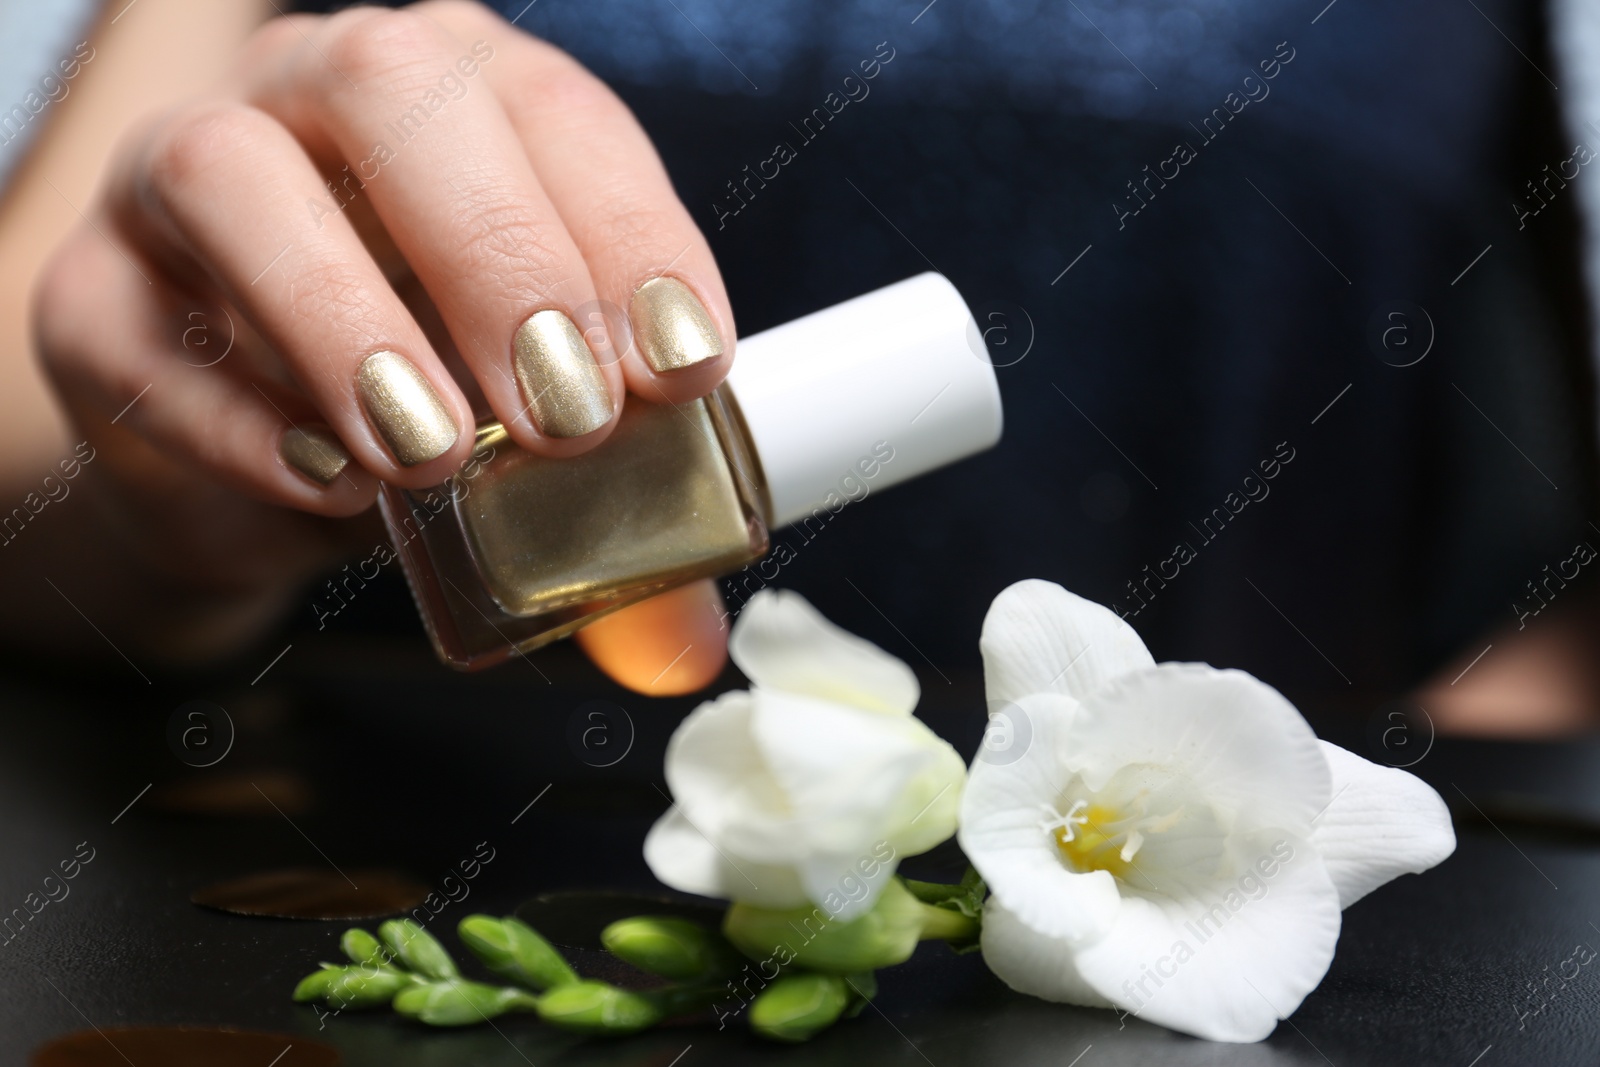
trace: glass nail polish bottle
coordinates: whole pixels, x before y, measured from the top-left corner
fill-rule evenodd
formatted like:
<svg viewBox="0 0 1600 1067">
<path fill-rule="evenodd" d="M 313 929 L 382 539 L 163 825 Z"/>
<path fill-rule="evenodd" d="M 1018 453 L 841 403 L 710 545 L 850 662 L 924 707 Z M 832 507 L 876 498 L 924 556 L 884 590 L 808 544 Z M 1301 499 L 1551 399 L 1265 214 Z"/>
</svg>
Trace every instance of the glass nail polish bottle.
<svg viewBox="0 0 1600 1067">
<path fill-rule="evenodd" d="M 742 340 L 728 381 L 704 399 L 680 406 L 657 405 L 629 396 L 613 434 L 602 445 L 575 459 L 548 459 L 517 448 L 497 420 L 479 425 L 472 459 L 447 483 L 422 491 L 383 486 L 381 510 L 433 644 L 445 663 L 476 670 L 561 637 L 608 612 L 693 580 L 733 572 L 768 552 L 768 528 L 825 521 L 851 501 L 993 446 L 1002 424 L 998 387 L 976 325 L 958 292 L 943 276 L 929 272 Z"/>
</svg>

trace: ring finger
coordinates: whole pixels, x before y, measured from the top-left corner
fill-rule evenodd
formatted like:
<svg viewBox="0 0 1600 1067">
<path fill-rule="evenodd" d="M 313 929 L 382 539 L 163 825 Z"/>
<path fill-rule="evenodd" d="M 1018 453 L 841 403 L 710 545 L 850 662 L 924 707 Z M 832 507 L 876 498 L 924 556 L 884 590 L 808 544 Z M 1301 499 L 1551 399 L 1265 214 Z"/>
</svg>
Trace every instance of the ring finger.
<svg viewBox="0 0 1600 1067">
<path fill-rule="evenodd" d="M 109 192 L 112 209 L 123 225 L 178 264 L 200 263 L 286 364 L 290 373 L 362 465 L 385 480 L 416 487 L 442 483 L 470 448 L 471 408 L 345 218 L 315 218 L 304 206 L 323 189 L 316 167 L 288 131 L 262 112 L 236 103 L 198 107 L 166 120 L 132 150 L 139 161 L 116 172 L 132 176 Z"/>
</svg>

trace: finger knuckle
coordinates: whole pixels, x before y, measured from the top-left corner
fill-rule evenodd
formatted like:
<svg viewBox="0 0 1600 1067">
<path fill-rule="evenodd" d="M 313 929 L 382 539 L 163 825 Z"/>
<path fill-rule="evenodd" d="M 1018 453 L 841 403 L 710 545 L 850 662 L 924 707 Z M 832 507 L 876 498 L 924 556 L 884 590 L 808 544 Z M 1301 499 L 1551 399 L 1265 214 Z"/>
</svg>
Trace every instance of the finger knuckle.
<svg viewBox="0 0 1600 1067">
<path fill-rule="evenodd" d="M 497 12 L 477 0 L 425 0 L 410 9 L 448 26 L 482 31 L 491 28 L 504 28 L 505 22 Z"/>
<path fill-rule="evenodd" d="M 530 253 L 530 248 L 536 248 L 542 235 L 536 228 L 512 226 L 491 230 L 469 243 L 463 253 L 462 259 L 473 276 L 494 279 L 500 287 L 508 291 L 529 290 L 542 292 L 556 289 L 568 274 L 558 268 L 556 256 Z"/>
<path fill-rule="evenodd" d="M 94 321 L 93 294 L 104 292 L 98 281 L 103 272 L 103 255 L 98 247 L 85 239 L 87 226 L 83 226 L 56 248 L 36 278 L 30 302 L 30 315 L 34 352 L 39 364 L 51 378 L 57 380 L 82 368 L 87 360 L 90 346 L 86 342 L 93 332 L 85 327 Z"/>
<path fill-rule="evenodd" d="M 302 15 L 285 15 L 268 20 L 252 33 L 245 43 L 243 54 L 251 56 L 276 56 L 292 48 L 302 46 L 306 36 L 320 20 L 318 16 Z"/>
<path fill-rule="evenodd" d="M 679 215 L 660 206 L 645 204 L 636 190 L 621 190 L 614 196 L 602 198 L 589 223 L 588 243 L 603 248 L 614 258 L 654 260 L 674 257 L 682 252 L 692 230 Z"/>
<path fill-rule="evenodd" d="M 366 338 L 393 334 L 391 317 L 363 271 L 343 260 L 331 259 L 297 266 L 295 284 L 291 289 L 286 309 L 289 319 L 299 323 L 336 324 L 336 328 L 351 335 L 351 344 L 359 347 Z M 319 363 L 327 354 L 321 352 L 318 356 Z"/>
<path fill-rule="evenodd" d="M 472 276 L 495 279 L 509 289 L 524 287 L 546 289 L 560 281 L 558 245 L 550 226 L 541 223 L 527 207 L 510 198 L 499 198 L 486 203 L 484 198 L 479 198 L 458 215 L 447 240 L 455 252 L 455 261 L 462 263 Z"/>
<path fill-rule="evenodd" d="M 605 83 L 565 53 L 551 46 L 546 46 L 544 61 L 528 65 L 522 74 L 522 90 L 537 98 L 555 113 L 569 116 L 578 123 L 600 120 L 613 121 L 622 117 L 632 118 L 626 107 Z"/>
<path fill-rule="evenodd" d="M 175 115 L 156 132 L 149 147 L 147 177 L 157 195 L 165 199 L 179 195 L 212 178 L 217 169 L 250 157 L 264 140 L 270 120 L 262 113 L 241 104 L 190 108 Z"/>
<path fill-rule="evenodd" d="M 323 75 L 339 88 L 348 88 L 347 79 L 359 86 L 373 80 L 386 81 L 423 61 L 438 57 L 442 52 L 439 26 L 426 17 L 412 10 L 356 9 L 331 18 L 326 27 L 327 40 L 323 48 L 327 61 Z"/>
</svg>

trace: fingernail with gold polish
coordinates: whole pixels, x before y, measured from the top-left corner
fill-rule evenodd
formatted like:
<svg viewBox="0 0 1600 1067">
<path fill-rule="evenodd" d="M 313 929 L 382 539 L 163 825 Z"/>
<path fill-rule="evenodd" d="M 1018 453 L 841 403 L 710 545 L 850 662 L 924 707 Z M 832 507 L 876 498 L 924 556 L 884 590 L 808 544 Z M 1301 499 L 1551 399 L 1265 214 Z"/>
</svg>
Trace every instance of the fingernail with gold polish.
<svg viewBox="0 0 1600 1067">
<path fill-rule="evenodd" d="M 447 408 L 426 378 L 411 362 L 395 352 L 381 351 L 366 358 L 357 370 L 356 383 L 361 403 L 368 417 L 400 464 L 409 467 L 428 462 L 449 450 L 457 440 L 459 429 Z"/>
<path fill-rule="evenodd" d="M 604 426 L 612 418 L 612 403 L 608 385 L 590 349 L 571 320 L 560 311 L 549 309 L 532 314 L 516 331 L 513 341 L 515 373 L 534 418 L 542 432 L 553 438 L 570 438 L 588 434 Z"/>
<path fill-rule="evenodd" d="M 705 308 L 685 284 L 672 277 L 659 277 L 642 284 L 632 296 L 630 312 L 635 338 L 646 361 L 656 372 L 667 372 L 686 368 L 723 354 L 724 348 L 722 339 Z"/>
<path fill-rule="evenodd" d="M 301 474 L 322 486 L 330 485 L 348 465 L 350 457 L 337 438 L 323 426 L 290 427 L 283 435 L 279 445 L 280 455 L 287 464 Z"/>
</svg>

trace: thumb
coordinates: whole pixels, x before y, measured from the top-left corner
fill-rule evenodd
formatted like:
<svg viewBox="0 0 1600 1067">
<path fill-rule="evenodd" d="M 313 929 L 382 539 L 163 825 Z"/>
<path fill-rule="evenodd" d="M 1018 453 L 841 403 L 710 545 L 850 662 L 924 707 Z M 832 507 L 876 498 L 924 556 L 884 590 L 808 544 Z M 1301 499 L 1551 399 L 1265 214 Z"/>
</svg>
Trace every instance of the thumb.
<svg viewBox="0 0 1600 1067">
<path fill-rule="evenodd" d="M 728 631 L 723 600 L 713 580 L 702 580 L 674 589 L 608 615 L 578 630 L 573 638 L 597 666 L 618 683 L 637 692 L 653 696 L 683 695 L 703 688 L 716 680 L 726 662 Z"/>
</svg>

